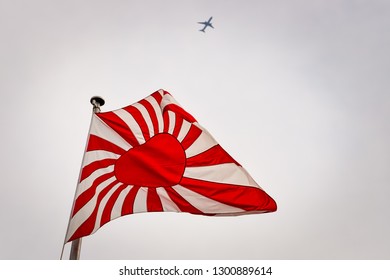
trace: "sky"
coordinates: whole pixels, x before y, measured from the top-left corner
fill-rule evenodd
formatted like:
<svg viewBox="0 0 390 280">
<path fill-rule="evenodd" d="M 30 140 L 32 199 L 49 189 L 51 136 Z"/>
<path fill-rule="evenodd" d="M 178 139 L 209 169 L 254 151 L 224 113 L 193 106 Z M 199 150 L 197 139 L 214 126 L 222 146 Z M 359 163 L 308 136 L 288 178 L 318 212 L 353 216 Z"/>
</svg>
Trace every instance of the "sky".
<svg viewBox="0 0 390 280">
<path fill-rule="evenodd" d="M 234 217 L 206 217 L 182 213 L 149 213 L 130 215 L 112 221 L 82 241 L 81 259 L 379 259 L 390 259 L 390 99 L 388 74 L 390 70 L 390 2 L 385 0 L 257 0 L 199 0 L 195 1 L 109 0 L 62 1 L 54 0 L 0 0 L 0 58 L 1 136 L 0 259 L 59 259 L 71 209 L 92 113 L 90 98 L 96 94 L 104 97 L 106 104 L 101 108 L 103 112 L 118 109 L 136 102 L 161 88 L 167 91 L 210 132 L 226 151 L 242 164 L 256 181 L 278 203 L 278 212 Z M 212 16 L 214 28 L 202 33 L 198 23 Z M 66 244 L 64 258 L 69 256 L 70 244 Z"/>
</svg>

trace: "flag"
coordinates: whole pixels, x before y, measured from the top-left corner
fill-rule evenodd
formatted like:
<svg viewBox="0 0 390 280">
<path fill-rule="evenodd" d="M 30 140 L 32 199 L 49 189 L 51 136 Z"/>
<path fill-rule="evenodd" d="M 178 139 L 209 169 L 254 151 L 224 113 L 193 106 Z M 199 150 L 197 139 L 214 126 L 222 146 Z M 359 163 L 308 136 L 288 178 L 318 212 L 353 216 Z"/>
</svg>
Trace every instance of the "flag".
<svg viewBox="0 0 390 280">
<path fill-rule="evenodd" d="M 260 213 L 276 211 L 276 203 L 252 178 L 242 166 L 230 156 L 196 120 L 192 115 L 185 111 L 167 91 L 159 90 L 142 100 L 124 108 L 112 111 L 93 114 L 88 139 L 66 237 L 67 242 L 92 234 L 109 221 L 128 214 L 147 212 L 184 212 L 205 215 L 236 215 L 250 213 Z"/>
</svg>

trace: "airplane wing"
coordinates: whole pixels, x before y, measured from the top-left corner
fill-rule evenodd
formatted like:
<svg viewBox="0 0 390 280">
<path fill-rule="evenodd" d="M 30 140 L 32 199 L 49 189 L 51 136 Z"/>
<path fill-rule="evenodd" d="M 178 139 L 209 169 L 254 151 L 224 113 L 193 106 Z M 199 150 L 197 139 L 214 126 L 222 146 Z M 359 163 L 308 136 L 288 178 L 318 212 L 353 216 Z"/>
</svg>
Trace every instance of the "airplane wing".
<svg viewBox="0 0 390 280">
<path fill-rule="evenodd" d="M 213 28 L 214 28 L 212 24 L 211 23 L 212 17 L 209 17 L 211 18 L 207 21 L 202 22 L 198 22 L 198 24 L 202 24 L 205 26 L 200 30 L 199 31 L 205 32 L 205 29 L 209 26 Z"/>
</svg>

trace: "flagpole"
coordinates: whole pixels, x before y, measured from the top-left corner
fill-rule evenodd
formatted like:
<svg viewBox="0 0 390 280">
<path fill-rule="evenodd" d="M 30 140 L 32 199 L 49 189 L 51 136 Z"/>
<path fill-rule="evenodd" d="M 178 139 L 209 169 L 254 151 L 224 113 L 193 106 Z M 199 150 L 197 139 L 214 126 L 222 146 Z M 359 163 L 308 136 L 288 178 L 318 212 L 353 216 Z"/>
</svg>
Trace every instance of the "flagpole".
<svg viewBox="0 0 390 280">
<path fill-rule="evenodd" d="M 70 255 L 69 259 L 72 260 L 79 260 L 80 256 L 81 248 L 82 238 L 80 238 L 73 241 L 72 240 Z M 105 103 L 104 99 L 98 96 L 93 96 L 90 100 L 90 102 L 93 106 L 93 113 L 99 113 L 100 111 L 100 106 L 103 106 Z"/>
</svg>

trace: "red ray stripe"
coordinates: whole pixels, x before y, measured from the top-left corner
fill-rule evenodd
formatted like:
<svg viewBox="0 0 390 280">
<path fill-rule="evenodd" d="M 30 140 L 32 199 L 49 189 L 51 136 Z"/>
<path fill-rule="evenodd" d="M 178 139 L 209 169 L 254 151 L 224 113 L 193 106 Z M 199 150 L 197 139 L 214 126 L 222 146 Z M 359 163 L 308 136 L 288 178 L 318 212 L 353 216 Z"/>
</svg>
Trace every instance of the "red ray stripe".
<svg viewBox="0 0 390 280">
<path fill-rule="evenodd" d="M 90 216 L 84 222 L 75 232 L 72 236 L 69 241 L 79 238 L 83 236 L 90 235 L 94 229 L 97 216 L 97 214 L 100 204 L 102 200 L 110 190 L 113 187 L 119 182 L 115 181 L 111 183 L 99 193 L 96 204 L 94 209 Z"/>
<path fill-rule="evenodd" d="M 111 213 L 117 199 L 122 191 L 128 186 L 124 184 L 122 184 L 118 189 L 114 191 L 114 192 L 108 200 L 104 209 L 102 215 L 100 223 L 100 226 L 104 226 L 103 225 L 111 220 Z"/>
<path fill-rule="evenodd" d="M 163 92 L 163 96 L 167 95 L 171 95 L 168 91 L 162 90 Z"/>
<path fill-rule="evenodd" d="M 154 92 L 151 96 L 156 100 L 159 105 L 161 105 L 162 96 L 160 92 L 159 91 L 155 91 L 157 92 Z"/>
<path fill-rule="evenodd" d="M 176 138 L 177 138 L 181 129 L 183 121 L 183 118 L 182 118 L 177 115 L 175 115 L 175 124 L 174 129 L 172 133 L 172 135 Z"/>
<path fill-rule="evenodd" d="M 202 130 L 194 125 L 191 125 L 190 129 L 187 134 L 184 138 L 181 144 L 184 150 L 188 149 L 196 140 L 201 134 L 202 132 Z"/>
<path fill-rule="evenodd" d="M 154 135 L 158 134 L 159 133 L 159 129 L 157 116 L 153 106 L 145 99 L 142 100 L 138 102 L 145 107 L 148 112 L 152 122 L 154 131 Z"/>
<path fill-rule="evenodd" d="M 121 214 L 122 216 L 124 215 L 131 214 L 133 213 L 133 209 L 135 198 L 139 189 L 140 189 L 140 186 L 133 186 L 127 195 L 123 203 Z"/>
<path fill-rule="evenodd" d="M 209 198 L 234 207 L 240 208 L 246 211 L 270 211 L 268 212 L 276 211 L 277 207 L 275 201 L 262 190 L 255 187 L 243 186 L 227 184 L 197 180 L 183 177 L 180 183 L 182 186 Z"/>
<path fill-rule="evenodd" d="M 196 122 L 197 122 L 195 118 L 190 114 L 184 110 L 184 109 L 177 105 L 172 103 L 167 105 L 164 108 L 164 112 L 169 110 L 170 111 L 174 112 L 178 115 L 182 117 L 184 119 L 191 123 Z"/>
<path fill-rule="evenodd" d="M 163 211 L 163 209 L 161 201 L 159 196 L 158 196 L 156 188 L 148 188 L 147 199 L 147 211 L 150 212 L 159 212 Z"/>
<path fill-rule="evenodd" d="M 110 173 L 103 174 L 103 175 L 97 178 L 93 181 L 92 185 L 77 197 L 75 203 L 73 212 L 72 217 L 87 203 L 92 199 L 96 192 L 96 188 L 102 183 L 110 178 L 114 176 L 114 172 L 110 172 Z"/>
<path fill-rule="evenodd" d="M 87 147 L 87 151 L 102 150 L 103 150 L 115 153 L 116 154 L 121 155 L 126 152 L 125 150 L 114 144 L 98 136 L 91 134 L 89 138 L 88 146 Z"/>
<path fill-rule="evenodd" d="M 112 112 L 104 112 L 106 113 L 102 113 L 98 114 L 99 118 L 100 118 L 111 128 L 115 131 L 126 141 L 131 145 L 134 146 L 138 146 L 139 144 L 138 140 L 136 138 L 131 130 L 128 126 L 119 116 Z"/>
<path fill-rule="evenodd" d="M 164 112 L 163 114 L 163 118 L 164 124 L 163 131 L 164 133 L 168 133 L 169 127 L 169 117 L 168 112 Z"/>
<path fill-rule="evenodd" d="M 122 108 L 131 114 L 140 127 L 144 137 L 145 141 L 147 141 L 150 137 L 149 129 L 147 124 L 141 113 L 136 107 L 132 106 L 127 106 L 129 107 Z"/>
<path fill-rule="evenodd" d="M 237 162 L 218 144 L 199 154 L 189 158 L 187 158 L 186 162 L 186 166 L 189 167 L 197 167 L 215 165 L 226 163 L 234 163 L 238 165 L 238 166 L 242 166 Z"/>
<path fill-rule="evenodd" d="M 186 212 L 194 214 L 204 214 L 204 213 L 196 208 L 187 201 L 178 193 L 171 187 L 170 187 L 165 188 L 165 189 L 170 198 L 179 208 L 181 212 Z"/>
<path fill-rule="evenodd" d="M 84 180 L 84 179 L 88 177 L 96 170 L 107 167 L 116 163 L 116 159 L 104 159 L 102 160 L 94 161 L 83 168 L 81 174 L 80 178 L 80 182 Z"/>
</svg>

